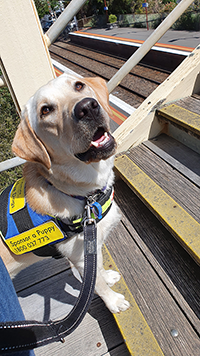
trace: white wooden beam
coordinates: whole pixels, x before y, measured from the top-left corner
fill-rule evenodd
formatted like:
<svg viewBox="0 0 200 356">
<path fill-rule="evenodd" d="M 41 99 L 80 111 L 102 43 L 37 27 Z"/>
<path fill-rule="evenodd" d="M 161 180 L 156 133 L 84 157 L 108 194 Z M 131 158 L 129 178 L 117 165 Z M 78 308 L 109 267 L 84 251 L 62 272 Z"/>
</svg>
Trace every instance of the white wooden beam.
<svg viewBox="0 0 200 356">
<path fill-rule="evenodd" d="M 190 96 L 194 93 L 199 92 L 200 88 L 199 71 L 200 73 L 200 46 L 198 46 L 176 69 L 163 83 L 159 85 L 133 113 L 122 125 L 118 127 L 114 134 L 118 144 L 118 153 L 126 150 L 133 146 L 136 146 L 145 141 L 158 135 L 164 128 L 164 122 L 159 121 L 155 116 L 156 109 L 163 105 L 185 97 Z"/>
<path fill-rule="evenodd" d="M 48 50 L 43 37 L 43 33 L 33 0 L 0 0 L 0 48 L 1 66 L 3 70 L 4 78 L 13 97 L 16 106 L 19 112 L 22 109 L 24 105 L 37 89 L 55 77 L 55 73 L 53 68 Z"/>
</svg>

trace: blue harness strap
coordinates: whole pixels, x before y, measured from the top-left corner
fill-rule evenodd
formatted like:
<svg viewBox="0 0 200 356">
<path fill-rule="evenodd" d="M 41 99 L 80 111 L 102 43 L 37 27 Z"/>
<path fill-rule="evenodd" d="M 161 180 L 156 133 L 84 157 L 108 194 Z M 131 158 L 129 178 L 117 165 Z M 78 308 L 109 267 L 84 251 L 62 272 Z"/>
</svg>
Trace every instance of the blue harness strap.
<svg viewBox="0 0 200 356">
<path fill-rule="evenodd" d="M 56 223 L 56 219 L 48 215 L 37 214 L 36 212 L 32 210 L 28 203 L 25 200 L 25 205 L 20 209 L 11 214 L 10 212 L 10 208 L 11 194 L 14 184 L 8 187 L 4 190 L 0 196 L 0 233 L 5 243 L 10 239 L 15 236 L 20 235 L 36 227 L 40 226 L 46 222 L 52 222 Z M 39 256 L 51 256 L 55 258 L 61 258 L 62 256 L 57 250 L 54 245 L 57 241 L 53 241 L 55 242 L 38 248 L 31 251 L 32 252 Z M 59 241 L 63 240 L 67 238 L 67 236 L 62 235 L 63 238 L 57 240 Z M 26 250 L 23 251 L 26 253 Z M 24 194 L 25 197 L 25 191 Z"/>
<path fill-rule="evenodd" d="M 61 254 L 57 250 L 55 244 L 73 236 L 83 231 L 83 224 L 86 217 L 86 209 L 81 216 L 76 216 L 71 219 L 66 219 L 64 221 L 52 216 L 39 214 L 31 208 L 25 198 L 25 181 L 23 177 L 16 182 L 5 189 L 0 196 L 0 234 L 4 242 L 5 242 L 14 254 L 21 254 L 31 252 L 39 256 L 51 256 L 55 258 L 61 258 Z M 94 218 L 97 224 L 108 212 L 112 204 L 113 196 L 113 189 L 111 188 L 105 192 L 101 190 L 96 191 L 93 195 L 90 196 L 91 202 L 89 203 L 92 213 L 92 218 Z"/>
</svg>

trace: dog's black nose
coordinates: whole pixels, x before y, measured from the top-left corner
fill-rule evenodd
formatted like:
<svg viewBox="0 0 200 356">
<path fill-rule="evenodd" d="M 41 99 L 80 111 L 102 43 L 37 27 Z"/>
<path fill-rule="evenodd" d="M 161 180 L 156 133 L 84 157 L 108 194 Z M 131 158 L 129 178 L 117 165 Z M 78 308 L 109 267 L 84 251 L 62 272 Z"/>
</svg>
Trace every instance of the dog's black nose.
<svg viewBox="0 0 200 356">
<path fill-rule="evenodd" d="M 98 115 L 99 109 L 99 105 L 97 101 L 93 98 L 85 98 L 83 99 L 75 105 L 74 112 L 76 119 L 79 120 L 86 118 L 91 119 Z"/>
</svg>

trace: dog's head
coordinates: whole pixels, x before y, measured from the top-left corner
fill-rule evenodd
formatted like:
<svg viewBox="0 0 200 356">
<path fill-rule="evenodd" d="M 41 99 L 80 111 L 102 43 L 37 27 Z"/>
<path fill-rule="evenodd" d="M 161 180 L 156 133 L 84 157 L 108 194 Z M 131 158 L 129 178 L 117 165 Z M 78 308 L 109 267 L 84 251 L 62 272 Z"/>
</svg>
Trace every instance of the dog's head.
<svg viewBox="0 0 200 356">
<path fill-rule="evenodd" d="M 49 169 L 52 163 L 60 162 L 63 165 L 68 159 L 77 159 L 87 163 L 105 160 L 115 153 L 116 143 L 109 131 L 109 115 L 111 115 L 108 100 L 108 93 L 105 81 L 100 78 L 87 78 L 81 79 L 74 76 L 63 74 L 38 90 L 32 98 L 28 102 L 22 114 L 22 119 L 16 133 L 12 147 L 14 153 L 20 157 L 33 162 L 39 162 Z"/>
</svg>

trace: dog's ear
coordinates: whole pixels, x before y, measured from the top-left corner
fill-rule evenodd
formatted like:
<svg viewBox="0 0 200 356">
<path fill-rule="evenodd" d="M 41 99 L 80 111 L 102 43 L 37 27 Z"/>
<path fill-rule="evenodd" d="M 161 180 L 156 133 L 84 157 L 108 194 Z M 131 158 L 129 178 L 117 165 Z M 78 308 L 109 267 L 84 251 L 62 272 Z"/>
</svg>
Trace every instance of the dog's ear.
<svg viewBox="0 0 200 356">
<path fill-rule="evenodd" d="M 48 169 L 51 167 L 51 161 L 47 151 L 44 145 L 43 144 L 32 129 L 28 120 L 28 114 L 26 108 L 25 110 L 15 135 L 12 146 L 12 151 L 18 156 L 24 159 L 29 161 L 41 163 L 42 164 Z"/>
<path fill-rule="evenodd" d="M 91 87 L 95 92 L 97 98 L 99 102 L 104 109 L 108 114 L 111 118 L 113 115 L 109 105 L 109 95 L 107 87 L 106 82 L 105 80 L 99 77 L 92 77 L 90 78 L 83 78 L 83 81 Z"/>
</svg>

